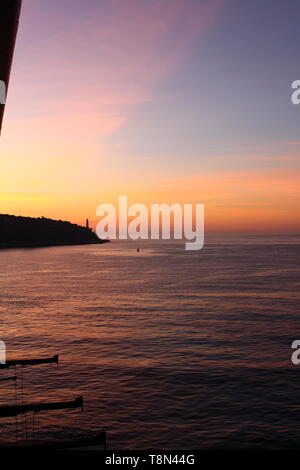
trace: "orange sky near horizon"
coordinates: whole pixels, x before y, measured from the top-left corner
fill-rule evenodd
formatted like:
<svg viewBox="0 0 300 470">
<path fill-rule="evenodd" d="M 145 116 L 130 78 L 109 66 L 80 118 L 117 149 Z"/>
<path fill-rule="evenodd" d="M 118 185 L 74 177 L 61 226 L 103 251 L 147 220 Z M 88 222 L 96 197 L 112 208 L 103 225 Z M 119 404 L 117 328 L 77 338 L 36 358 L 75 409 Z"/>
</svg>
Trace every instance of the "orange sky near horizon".
<svg viewBox="0 0 300 470">
<path fill-rule="evenodd" d="M 43 216 L 58 219 L 67 220 L 83 225 L 87 216 L 94 229 L 98 220 L 94 214 L 97 204 L 109 203 L 118 208 L 118 196 L 123 195 L 128 195 L 128 204 L 141 203 L 146 205 L 150 209 L 151 204 L 160 203 L 172 204 L 177 203 L 205 203 L 205 230 L 209 232 L 234 233 L 300 233 L 299 207 L 300 203 L 300 175 L 289 172 L 274 171 L 266 176 L 255 172 L 241 173 L 217 173 L 178 178 L 174 181 L 172 178 L 161 181 L 153 180 L 153 190 L 148 180 L 149 189 L 140 188 L 132 190 L 132 185 L 119 182 L 120 191 L 110 189 L 108 183 L 106 188 L 102 190 L 93 190 L 85 194 L 56 192 L 55 198 L 52 192 L 40 189 L 36 192 L 21 194 L 17 191 L 1 192 L 0 195 L 3 206 L 7 208 L 6 213 L 36 217 Z"/>
</svg>

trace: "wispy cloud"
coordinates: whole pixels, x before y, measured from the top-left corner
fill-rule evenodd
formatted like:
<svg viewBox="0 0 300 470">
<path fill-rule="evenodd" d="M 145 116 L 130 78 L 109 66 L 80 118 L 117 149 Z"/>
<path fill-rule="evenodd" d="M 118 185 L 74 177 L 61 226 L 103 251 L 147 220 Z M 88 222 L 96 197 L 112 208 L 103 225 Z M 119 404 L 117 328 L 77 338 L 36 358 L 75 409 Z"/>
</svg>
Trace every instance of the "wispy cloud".
<svg viewBox="0 0 300 470">
<path fill-rule="evenodd" d="M 72 138 L 78 139 L 81 133 L 85 141 L 91 137 L 100 138 L 115 131 L 127 120 L 137 105 L 152 99 L 156 86 L 171 74 L 175 67 L 186 57 L 196 37 L 206 32 L 217 18 L 221 5 L 220 0 L 187 1 L 175 0 L 163 2 L 159 0 L 112 0 L 99 2 L 99 6 L 90 9 L 88 4 L 80 22 L 67 15 L 64 30 L 59 29 L 55 35 L 55 17 L 53 21 L 53 32 L 49 34 L 49 20 L 46 7 L 40 22 L 45 22 L 46 35 L 38 28 L 39 36 L 35 38 L 28 29 L 32 27 L 34 11 L 24 9 L 22 22 L 20 51 L 25 54 L 26 60 L 17 61 L 19 79 L 15 81 L 9 117 L 17 116 L 19 121 L 32 120 L 33 132 L 43 126 L 54 132 L 58 132 L 62 129 L 65 134 L 64 146 L 68 140 L 68 126 L 73 128 Z M 35 42 L 35 47 L 26 44 L 26 35 L 30 35 L 31 40 Z M 24 97 L 24 80 L 27 92 Z"/>
</svg>

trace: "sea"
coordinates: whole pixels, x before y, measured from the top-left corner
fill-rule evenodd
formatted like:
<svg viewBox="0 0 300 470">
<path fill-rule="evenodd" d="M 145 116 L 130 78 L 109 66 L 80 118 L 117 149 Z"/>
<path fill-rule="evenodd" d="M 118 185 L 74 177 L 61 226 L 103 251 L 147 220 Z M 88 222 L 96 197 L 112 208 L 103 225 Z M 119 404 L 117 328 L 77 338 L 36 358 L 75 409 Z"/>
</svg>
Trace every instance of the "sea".
<svg viewBox="0 0 300 470">
<path fill-rule="evenodd" d="M 0 381 L 0 405 L 43 401 L 70 400 L 82 395 L 84 399 L 84 409 L 57 410 L 0 419 L 0 441 L 73 439 L 107 430 L 107 449 L 200 449 L 300 448 L 300 366 L 292 363 L 292 342 L 300 338 L 299 288 L 300 282 L 300 235 L 212 235 L 207 237 L 204 248 L 198 251 L 185 251 L 184 241 L 115 241 L 101 245 L 67 246 L 27 249 L 0 250 L 0 339 L 6 343 L 8 359 L 46 357 L 59 353 L 59 365 L 51 364 L 16 368 L 17 380 Z M 13 369 L 0 370 L 0 379 L 14 375 Z"/>
</svg>

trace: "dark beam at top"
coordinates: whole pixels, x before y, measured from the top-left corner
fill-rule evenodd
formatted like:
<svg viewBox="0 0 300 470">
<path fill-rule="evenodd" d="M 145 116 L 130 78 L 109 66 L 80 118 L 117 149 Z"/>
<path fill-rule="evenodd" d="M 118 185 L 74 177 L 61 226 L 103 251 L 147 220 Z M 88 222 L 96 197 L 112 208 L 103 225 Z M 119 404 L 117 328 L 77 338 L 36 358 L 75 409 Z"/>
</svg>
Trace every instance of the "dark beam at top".
<svg viewBox="0 0 300 470">
<path fill-rule="evenodd" d="M 22 0 L 1 0 L 0 5 L 0 80 L 5 83 L 6 91 L 7 91 L 15 43 Z M 0 131 L 1 133 L 2 122 L 5 104 L 0 104 Z"/>
</svg>

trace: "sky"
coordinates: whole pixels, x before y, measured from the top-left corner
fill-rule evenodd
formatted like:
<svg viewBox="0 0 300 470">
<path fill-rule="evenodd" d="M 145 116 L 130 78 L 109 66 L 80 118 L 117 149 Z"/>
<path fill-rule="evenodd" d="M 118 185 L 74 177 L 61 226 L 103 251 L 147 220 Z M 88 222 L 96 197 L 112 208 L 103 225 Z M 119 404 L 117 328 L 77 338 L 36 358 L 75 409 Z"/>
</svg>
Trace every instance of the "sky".
<svg viewBox="0 0 300 470">
<path fill-rule="evenodd" d="M 218 232 L 300 233 L 300 157 L 300 107 L 291 103 L 291 83 L 300 78 L 299 59 L 300 34 L 299 29 L 300 5 L 298 0 L 250 0 L 87 0 L 23 0 L 21 15 L 0 145 L 0 212 L 34 217 L 43 216 L 84 224 L 87 216 L 96 225 L 96 207 L 102 203 L 117 203 L 118 195 L 128 195 L 129 203 L 205 203 L 206 231 Z"/>
</svg>

